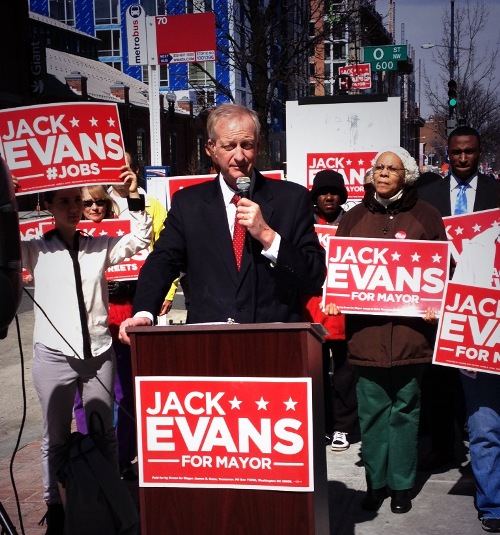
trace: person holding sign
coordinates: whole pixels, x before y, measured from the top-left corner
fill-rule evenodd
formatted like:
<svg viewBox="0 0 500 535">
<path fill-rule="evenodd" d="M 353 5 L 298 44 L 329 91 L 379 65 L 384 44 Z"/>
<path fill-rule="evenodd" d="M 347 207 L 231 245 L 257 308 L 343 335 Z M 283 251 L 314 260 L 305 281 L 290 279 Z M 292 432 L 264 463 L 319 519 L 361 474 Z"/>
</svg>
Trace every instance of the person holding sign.
<svg viewBox="0 0 500 535">
<path fill-rule="evenodd" d="M 77 388 L 81 387 L 87 417 L 96 412 L 103 422 L 104 434 L 101 444 L 104 456 L 118 472 L 118 463 L 115 431 L 113 425 L 113 390 L 116 368 L 111 336 L 108 327 L 108 296 L 105 270 L 149 246 L 151 235 L 151 221 L 144 209 L 144 199 L 137 193 L 137 177 L 128 166 L 123 166 L 120 177 L 129 191 L 129 205 L 132 221 L 131 233 L 121 237 L 89 237 L 76 230 L 81 220 L 84 208 L 81 188 L 73 187 L 45 192 L 45 206 L 54 218 L 55 228 L 39 238 L 21 242 L 23 265 L 35 278 L 35 310 L 33 380 L 40 401 L 43 418 L 43 435 L 41 449 L 44 498 L 48 506 L 46 518 L 49 534 L 63 534 L 64 515 L 56 472 L 65 458 L 67 443 L 71 433 L 72 410 Z"/>
<path fill-rule="evenodd" d="M 356 366 L 358 407 L 362 445 L 362 457 L 366 473 L 367 491 L 361 506 L 367 510 L 379 510 L 390 490 L 392 496 L 391 509 L 393 513 L 407 513 L 412 507 L 410 492 L 416 477 L 417 445 L 420 405 L 420 383 L 426 363 L 431 363 L 436 332 L 434 310 L 428 310 L 425 319 L 414 317 L 351 314 L 346 316 L 346 335 L 349 361 Z M 446 240 L 445 230 L 439 211 L 419 198 L 414 183 L 418 176 L 418 165 L 404 148 L 396 147 L 378 153 L 373 162 L 372 184 L 368 186 L 363 201 L 347 212 L 340 221 L 336 236 L 374 238 L 379 239 Z M 339 314 L 336 304 L 330 304 L 325 309 L 328 314 Z"/>
<path fill-rule="evenodd" d="M 475 503 L 484 531 L 500 534 L 500 374 L 461 369 L 460 376 L 464 391 L 471 463 L 476 483 L 476 496 Z M 464 244 L 453 278 L 453 282 L 487 288 L 500 288 L 500 227 L 494 226 L 485 230 Z M 495 304 L 495 295 L 488 301 Z M 497 351 L 498 343 L 493 347 Z"/>
</svg>

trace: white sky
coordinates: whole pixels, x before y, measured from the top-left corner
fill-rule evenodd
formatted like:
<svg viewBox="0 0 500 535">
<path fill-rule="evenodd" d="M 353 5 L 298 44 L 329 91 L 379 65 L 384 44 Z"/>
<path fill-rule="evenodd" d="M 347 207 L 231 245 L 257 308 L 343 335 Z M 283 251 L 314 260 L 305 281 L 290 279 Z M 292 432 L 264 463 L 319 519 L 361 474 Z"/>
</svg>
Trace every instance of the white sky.
<svg viewBox="0 0 500 535">
<path fill-rule="evenodd" d="M 421 44 L 428 43 L 440 44 L 442 36 L 442 19 L 445 12 L 450 10 L 451 0 L 395 0 L 396 44 L 403 44 L 401 37 L 401 26 L 404 22 L 405 41 L 415 49 L 415 69 L 418 69 L 420 58 L 422 67 L 431 78 L 436 77 L 439 70 L 435 68 L 432 60 L 433 56 L 433 49 L 426 50 L 421 48 Z M 490 42 L 490 48 L 495 46 L 499 36 L 498 22 L 500 21 L 500 0 L 484 0 L 486 8 L 489 12 L 488 24 L 481 41 Z M 417 90 L 420 84 L 421 90 L 420 100 L 421 108 L 421 116 L 427 118 L 430 112 L 425 96 L 423 75 L 419 84 L 419 73 L 415 72 L 415 79 Z M 377 11 L 384 16 L 388 13 L 389 0 L 378 0 L 376 4 Z M 465 0 L 455 0 L 455 14 L 460 7 L 465 5 Z M 496 70 L 497 80 L 500 76 L 500 58 L 498 58 Z M 443 94 L 447 89 L 443 87 Z M 418 102 L 418 94 L 415 98 Z M 471 0 L 474 4 L 476 0 Z"/>
</svg>

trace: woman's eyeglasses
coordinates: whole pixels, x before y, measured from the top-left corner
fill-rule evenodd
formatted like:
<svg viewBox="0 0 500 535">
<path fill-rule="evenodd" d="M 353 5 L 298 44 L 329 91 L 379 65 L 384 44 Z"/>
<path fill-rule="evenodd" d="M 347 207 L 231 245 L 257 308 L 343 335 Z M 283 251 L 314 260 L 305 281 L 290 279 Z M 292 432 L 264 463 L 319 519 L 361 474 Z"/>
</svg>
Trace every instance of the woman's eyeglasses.
<svg viewBox="0 0 500 535">
<path fill-rule="evenodd" d="M 92 199 L 90 200 L 84 200 L 83 202 L 83 206 L 89 208 L 93 206 L 93 204 L 95 204 L 99 207 L 102 207 L 107 205 L 107 200 L 105 199 L 95 199 L 97 200 Z"/>
<path fill-rule="evenodd" d="M 380 164 L 378 164 L 373 167 L 375 173 L 379 173 L 383 171 L 385 169 L 387 169 L 388 173 L 393 174 L 397 174 L 399 170 L 400 171 L 404 171 L 406 169 L 402 168 L 399 168 L 393 165 L 389 165 L 387 166 Z"/>
</svg>

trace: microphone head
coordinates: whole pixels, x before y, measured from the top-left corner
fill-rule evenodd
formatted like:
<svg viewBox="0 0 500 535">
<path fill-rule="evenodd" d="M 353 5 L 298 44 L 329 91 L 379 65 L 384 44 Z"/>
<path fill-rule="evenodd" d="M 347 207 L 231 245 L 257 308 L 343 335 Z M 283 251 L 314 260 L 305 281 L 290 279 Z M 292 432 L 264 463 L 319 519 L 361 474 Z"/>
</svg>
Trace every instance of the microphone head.
<svg viewBox="0 0 500 535">
<path fill-rule="evenodd" d="M 236 186 L 241 197 L 244 197 L 248 199 L 251 180 L 249 177 L 242 176 L 244 177 L 238 177 L 236 180 Z"/>
</svg>

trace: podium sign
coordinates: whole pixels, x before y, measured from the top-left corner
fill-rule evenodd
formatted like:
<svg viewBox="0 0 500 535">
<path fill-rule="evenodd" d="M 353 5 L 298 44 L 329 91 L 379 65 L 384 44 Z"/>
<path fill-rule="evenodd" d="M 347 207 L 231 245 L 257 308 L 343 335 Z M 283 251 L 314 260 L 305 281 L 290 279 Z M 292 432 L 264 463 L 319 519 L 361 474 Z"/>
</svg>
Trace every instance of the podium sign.
<svg viewBox="0 0 500 535">
<path fill-rule="evenodd" d="M 164 486 L 212 488 L 216 487 L 303 491 L 313 491 L 312 462 L 311 378 L 292 379 L 270 378 L 136 377 L 136 405 L 138 418 L 139 470 L 141 486 Z"/>
</svg>

